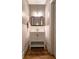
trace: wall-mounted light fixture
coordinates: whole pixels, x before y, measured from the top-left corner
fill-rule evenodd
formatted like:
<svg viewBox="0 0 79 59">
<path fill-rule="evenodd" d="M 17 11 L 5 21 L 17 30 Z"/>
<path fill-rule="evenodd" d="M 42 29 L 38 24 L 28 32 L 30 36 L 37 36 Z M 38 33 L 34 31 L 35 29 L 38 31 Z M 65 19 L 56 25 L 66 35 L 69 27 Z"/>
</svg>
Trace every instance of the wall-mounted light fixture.
<svg viewBox="0 0 79 59">
<path fill-rule="evenodd" d="M 36 12 L 38 11 L 33 11 L 32 16 L 34 16 L 38 17 L 43 16 L 43 13 L 40 11 Z"/>
<path fill-rule="evenodd" d="M 34 11 L 33 12 L 32 16 L 40 17 L 43 16 L 43 13 L 40 9 L 39 11 L 39 7 L 36 7 L 38 8 Z"/>
</svg>

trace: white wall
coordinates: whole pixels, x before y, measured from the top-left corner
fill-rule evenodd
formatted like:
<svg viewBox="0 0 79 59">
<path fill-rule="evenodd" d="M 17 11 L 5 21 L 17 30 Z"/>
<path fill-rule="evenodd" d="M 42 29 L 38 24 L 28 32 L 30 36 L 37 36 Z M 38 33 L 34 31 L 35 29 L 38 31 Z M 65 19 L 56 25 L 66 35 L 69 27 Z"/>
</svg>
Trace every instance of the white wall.
<svg viewBox="0 0 79 59">
<path fill-rule="evenodd" d="M 24 54 L 28 47 L 28 43 L 29 39 L 28 40 L 29 36 L 29 29 L 27 27 L 27 23 L 29 20 L 29 6 L 27 2 L 27 0 L 22 0 L 22 54 L 24 57 Z"/>
<path fill-rule="evenodd" d="M 46 34 L 47 46 L 48 52 L 51 53 L 51 48 L 52 50 L 51 46 L 51 42 L 50 35 L 51 37 L 50 30 L 50 26 L 51 24 L 50 19 L 51 21 L 50 16 L 50 6 L 49 1 L 48 1 L 45 8 L 45 24 L 46 22 L 45 30 Z"/>
<path fill-rule="evenodd" d="M 46 14 L 45 15 L 46 21 L 45 19 L 46 27 L 46 34 L 47 44 L 48 52 L 53 55 L 53 54 L 56 55 L 55 49 L 56 50 L 55 48 L 57 47 L 53 45 L 57 44 L 56 43 L 56 41 L 54 37 L 54 33 L 55 33 L 53 29 L 54 29 L 53 24 L 53 20 L 55 20 L 50 18 L 54 16 L 51 14 L 51 12 L 53 9 L 51 11 L 51 2 L 54 0 L 51 0 L 47 2 L 45 12 Z M 51 22 L 51 20 L 52 20 L 52 21 Z"/>
<path fill-rule="evenodd" d="M 34 16 L 35 14 L 35 16 L 42 15 L 40 16 L 45 16 L 45 5 L 30 5 L 30 9 L 29 7 L 30 11 L 30 16 Z"/>
<path fill-rule="evenodd" d="M 51 5 L 51 41 L 54 43 L 52 44 L 53 46 L 52 45 L 53 53 L 56 57 L 56 11 L 55 7 L 56 9 L 55 5 L 55 1 L 53 1 Z"/>
</svg>

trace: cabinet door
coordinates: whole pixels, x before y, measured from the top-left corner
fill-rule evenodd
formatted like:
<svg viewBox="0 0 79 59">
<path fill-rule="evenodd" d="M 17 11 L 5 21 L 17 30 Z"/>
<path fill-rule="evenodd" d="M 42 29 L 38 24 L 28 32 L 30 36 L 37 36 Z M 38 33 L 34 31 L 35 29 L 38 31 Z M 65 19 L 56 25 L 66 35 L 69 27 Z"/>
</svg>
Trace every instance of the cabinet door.
<svg viewBox="0 0 79 59">
<path fill-rule="evenodd" d="M 30 40 L 33 41 L 37 39 L 36 34 L 36 32 L 30 32 Z"/>
<path fill-rule="evenodd" d="M 41 41 L 45 40 L 45 32 L 30 32 L 30 40 L 33 41 Z"/>
<path fill-rule="evenodd" d="M 38 40 L 43 41 L 45 40 L 45 32 L 38 32 Z"/>
</svg>

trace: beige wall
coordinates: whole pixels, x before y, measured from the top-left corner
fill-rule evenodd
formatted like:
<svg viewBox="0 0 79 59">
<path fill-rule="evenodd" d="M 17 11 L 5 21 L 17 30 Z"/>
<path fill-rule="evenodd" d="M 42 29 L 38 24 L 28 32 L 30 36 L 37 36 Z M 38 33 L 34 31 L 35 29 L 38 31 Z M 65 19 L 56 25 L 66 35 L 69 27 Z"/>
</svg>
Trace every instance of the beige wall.
<svg viewBox="0 0 79 59">
<path fill-rule="evenodd" d="M 45 20 L 46 26 L 45 27 L 46 31 L 45 29 L 46 33 L 47 46 L 48 52 L 51 53 L 51 48 L 52 50 L 51 46 L 51 43 L 50 34 L 51 36 L 50 31 L 50 26 L 51 24 L 50 19 L 51 21 L 50 12 L 50 5 L 49 1 L 48 1 L 45 8 Z"/>
<path fill-rule="evenodd" d="M 46 34 L 47 42 L 47 46 L 49 53 L 54 54 L 56 57 L 56 51 L 55 53 L 56 49 L 56 45 L 55 47 L 56 42 L 55 35 L 55 31 L 53 31 L 57 29 L 55 29 L 55 25 L 53 25 L 54 23 L 54 18 L 53 15 L 54 17 L 54 13 L 50 11 L 54 10 L 52 9 L 51 8 L 51 2 L 54 0 L 51 0 L 47 2 L 45 11 L 46 15 L 45 13 L 46 22 L 45 20 L 46 26 Z M 52 17 L 53 17 L 53 18 L 52 18 Z"/>
<path fill-rule="evenodd" d="M 53 47 L 53 53 L 56 57 L 56 11 L 55 7 L 56 9 L 55 5 L 55 1 L 53 1 L 51 5 L 51 38 L 52 40 L 51 41 L 53 42 L 52 46 L 53 44 L 52 49 Z"/>
<path fill-rule="evenodd" d="M 22 53 L 24 56 L 24 52 L 27 50 L 28 46 L 28 44 L 29 38 L 28 40 L 29 36 L 29 29 L 27 27 L 27 23 L 29 20 L 29 6 L 27 2 L 27 0 L 22 0 Z"/>
<path fill-rule="evenodd" d="M 42 12 L 43 16 L 45 16 L 45 5 L 30 5 L 30 9 L 29 7 L 30 11 L 30 16 L 33 16 L 34 12 L 38 12 L 36 13 Z"/>
</svg>

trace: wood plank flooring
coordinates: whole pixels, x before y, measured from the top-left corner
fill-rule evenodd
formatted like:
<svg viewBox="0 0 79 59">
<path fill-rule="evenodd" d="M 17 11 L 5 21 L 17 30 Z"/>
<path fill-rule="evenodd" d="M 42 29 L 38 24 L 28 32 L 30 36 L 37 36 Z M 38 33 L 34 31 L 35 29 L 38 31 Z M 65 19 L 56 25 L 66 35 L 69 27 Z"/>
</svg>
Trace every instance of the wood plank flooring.
<svg viewBox="0 0 79 59">
<path fill-rule="evenodd" d="M 31 50 L 28 50 L 26 54 L 25 55 L 24 59 L 56 59 L 48 53 L 46 49 L 43 50 L 42 48 L 35 48 Z"/>
</svg>

